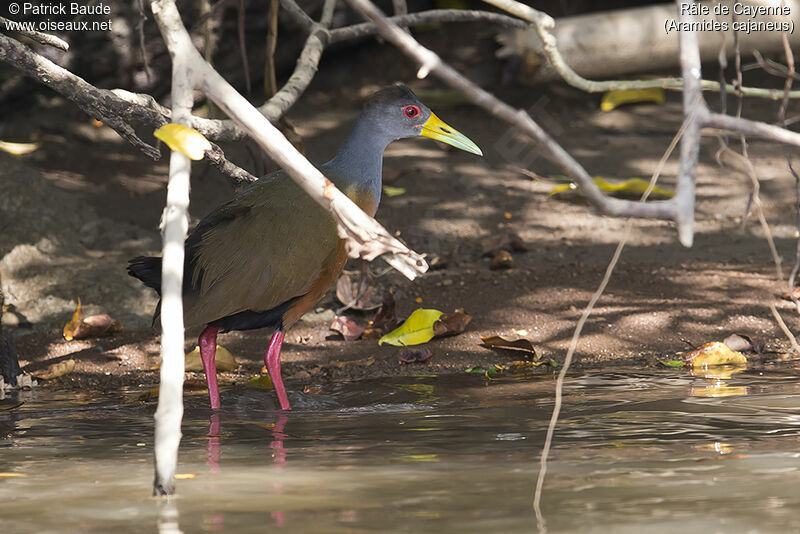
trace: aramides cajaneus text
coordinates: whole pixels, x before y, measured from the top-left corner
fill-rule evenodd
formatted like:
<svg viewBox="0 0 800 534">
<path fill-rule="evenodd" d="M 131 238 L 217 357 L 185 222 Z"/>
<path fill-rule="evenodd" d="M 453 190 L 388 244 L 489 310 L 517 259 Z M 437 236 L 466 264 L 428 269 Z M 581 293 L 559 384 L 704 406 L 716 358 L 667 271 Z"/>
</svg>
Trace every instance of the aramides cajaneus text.
<svg viewBox="0 0 800 534">
<path fill-rule="evenodd" d="M 347 259 L 344 242 L 337 235 L 337 226 L 331 214 L 313 200 L 282 170 L 259 179 L 201 220 L 186 239 L 183 291 L 184 322 L 186 327 L 206 325 L 198 340 L 208 386 L 211 409 L 220 407 L 215 361 L 217 332 L 272 327 L 274 331 L 264 358 L 282 409 L 289 410 L 290 406 L 280 373 L 280 352 L 285 330 L 316 304 L 340 274 Z M 380 90 L 372 96 L 334 158 L 319 167 L 322 173 L 371 217 L 375 215 L 381 195 L 383 153 L 388 144 L 397 139 L 426 136 L 481 156 L 481 150 L 468 138 L 440 120 L 406 86 L 396 85 Z M 128 273 L 159 292 L 161 280 L 161 257 L 138 257 L 129 261 Z"/>
</svg>

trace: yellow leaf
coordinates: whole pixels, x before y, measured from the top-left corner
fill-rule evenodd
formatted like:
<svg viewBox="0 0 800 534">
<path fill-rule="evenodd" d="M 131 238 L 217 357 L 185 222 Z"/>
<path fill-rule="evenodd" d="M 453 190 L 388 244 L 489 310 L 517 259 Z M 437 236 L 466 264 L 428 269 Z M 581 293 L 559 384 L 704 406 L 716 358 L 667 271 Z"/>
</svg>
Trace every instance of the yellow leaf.
<svg viewBox="0 0 800 534">
<path fill-rule="evenodd" d="M 48 380 L 69 374 L 75 370 L 76 364 L 75 359 L 67 359 L 67 360 L 54 363 L 42 370 L 34 371 L 31 374 L 39 379 Z"/>
<path fill-rule="evenodd" d="M 0 141 L 0 150 L 1 150 L 12 155 L 26 155 L 40 148 L 40 143 L 20 143 Z"/>
<path fill-rule="evenodd" d="M 181 480 L 192 479 L 196 477 L 196 473 L 176 473 L 173 477 L 177 480 Z"/>
<path fill-rule="evenodd" d="M 728 346 L 721 342 L 713 342 L 702 345 L 700 348 L 690 352 L 686 355 L 687 364 L 693 367 L 713 366 L 724 365 L 737 365 L 745 364 L 747 361 L 745 356 L 739 352 L 731 350 Z"/>
<path fill-rule="evenodd" d="M 27 477 L 28 475 L 23 473 L 7 472 L 0 472 L 0 478 L 8 478 L 23 477 Z"/>
<path fill-rule="evenodd" d="M 261 376 L 256 376 L 252 378 L 247 382 L 246 386 L 258 389 L 274 389 L 274 385 L 270 377 L 266 375 Z"/>
<path fill-rule="evenodd" d="M 215 361 L 217 370 L 228 371 L 234 371 L 239 367 L 233 355 L 228 350 L 218 344 L 216 347 Z M 203 368 L 199 347 L 195 347 L 193 351 L 185 355 L 185 371 L 201 371 Z"/>
<path fill-rule="evenodd" d="M 603 95 L 601 102 L 601 111 L 610 111 L 621 105 L 630 103 L 651 102 L 659 104 L 664 103 L 665 99 L 665 91 L 661 88 L 649 88 L 649 89 L 609 91 Z"/>
<path fill-rule="evenodd" d="M 623 196 L 641 195 L 649 186 L 649 182 L 641 178 L 631 178 L 622 182 L 616 183 L 608 181 L 601 177 L 592 177 L 595 184 L 603 191 L 616 196 Z M 549 196 L 553 196 L 564 192 L 579 189 L 575 183 L 558 184 L 549 192 Z M 651 194 L 669 198 L 674 197 L 674 192 L 655 186 Z"/>
<path fill-rule="evenodd" d="M 72 340 L 75 332 L 80 324 L 82 319 L 82 304 L 79 296 L 77 304 L 76 309 L 71 320 L 64 326 L 63 331 L 63 337 L 68 341 Z"/>
<path fill-rule="evenodd" d="M 439 319 L 443 312 L 431 309 L 416 309 L 401 326 L 380 338 L 379 345 L 386 343 L 397 346 L 405 346 L 422 344 L 427 342 L 434 337 L 433 324 Z"/>
<path fill-rule="evenodd" d="M 154 133 L 155 137 L 165 142 L 171 150 L 180 152 L 193 160 L 199 160 L 203 159 L 205 152 L 211 149 L 211 144 L 202 134 L 197 131 L 182 125 L 174 123 L 169 123 L 157 129 Z"/>
<path fill-rule="evenodd" d="M 383 191 L 386 195 L 388 197 L 400 196 L 406 193 L 406 189 L 405 188 L 389 186 L 383 186 Z"/>
</svg>

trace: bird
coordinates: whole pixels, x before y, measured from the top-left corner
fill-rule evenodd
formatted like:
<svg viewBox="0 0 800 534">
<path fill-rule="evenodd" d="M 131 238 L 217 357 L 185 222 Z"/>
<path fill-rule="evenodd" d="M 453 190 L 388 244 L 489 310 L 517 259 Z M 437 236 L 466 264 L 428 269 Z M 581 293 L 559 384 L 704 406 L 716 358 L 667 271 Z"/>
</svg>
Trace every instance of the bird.
<svg viewBox="0 0 800 534">
<path fill-rule="evenodd" d="M 211 410 L 220 409 L 215 360 L 217 334 L 231 331 L 270 328 L 273 333 L 263 358 L 282 410 L 291 409 L 280 371 L 280 354 L 285 332 L 322 298 L 341 273 L 348 258 L 344 242 L 337 233 L 337 223 L 331 214 L 317 203 L 282 169 L 258 179 L 204 217 L 189 234 L 185 242 L 183 293 L 184 324 L 186 328 L 205 326 L 198 341 L 207 382 Z M 317 168 L 360 208 L 370 216 L 375 216 L 381 198 L 383 153 L 387 146 L 395 140 L 423 136 L 443 142 L 482 157 L 481 149 L 467 137 L 441 120 L 405 85 L 397 84 L 378 90 L 369 99 L 334 157 Z M 162 257 L 139 256 L 128 261 L 128 273 L 160 293 Z M 152 318 L 155 325 L 160 313 L 160 301 Z"/>
</svg>

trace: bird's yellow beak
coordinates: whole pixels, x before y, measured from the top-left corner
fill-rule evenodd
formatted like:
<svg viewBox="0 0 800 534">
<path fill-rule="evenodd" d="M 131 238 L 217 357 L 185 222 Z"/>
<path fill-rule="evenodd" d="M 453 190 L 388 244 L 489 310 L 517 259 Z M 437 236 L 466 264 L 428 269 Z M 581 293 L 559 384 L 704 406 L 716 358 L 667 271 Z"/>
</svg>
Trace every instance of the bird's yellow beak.
<svg viewBox="0 0 800 534">
<path fill-rule="evenodd" d="M 457 148 L 477 155 L 482 156 L 483 154 L 479 147 L 467 137 L 442 121 L 433 113 L 431 112 L 430 118 L 422 125 L 420 135 L 441 141 Z"/>
</svg>

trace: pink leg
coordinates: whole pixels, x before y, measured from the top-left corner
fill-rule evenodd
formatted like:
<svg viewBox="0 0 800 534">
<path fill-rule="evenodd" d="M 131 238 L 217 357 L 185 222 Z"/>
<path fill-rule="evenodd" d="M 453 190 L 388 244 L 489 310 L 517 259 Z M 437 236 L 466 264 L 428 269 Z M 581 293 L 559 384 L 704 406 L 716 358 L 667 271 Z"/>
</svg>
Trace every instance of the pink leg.
<svg viewBox="0 0 800 534">
<path fill-rule="evenodd" d="M 220 403 L 217 380 L 215 360 L 216 346 L 216 340 L 219 327 L 207 326 L 201 334 L 199 338 L 199 343 L 202 363 L 206 377 L 209 392 L 210 406 L 212 410 L 218 410 L 220 407 Z"/>
<path fill-rule="evenodd" d="M 271 339 L 267 350 L 264 359 L 268 372 L 273 383 L 282 409 L 287 410 L 291 409 L 285 389 L 282 380 L 280 366 L 280 352 L 284 335 L 281 330 L 277 330 L 273 335 Z"/>
</svg>

